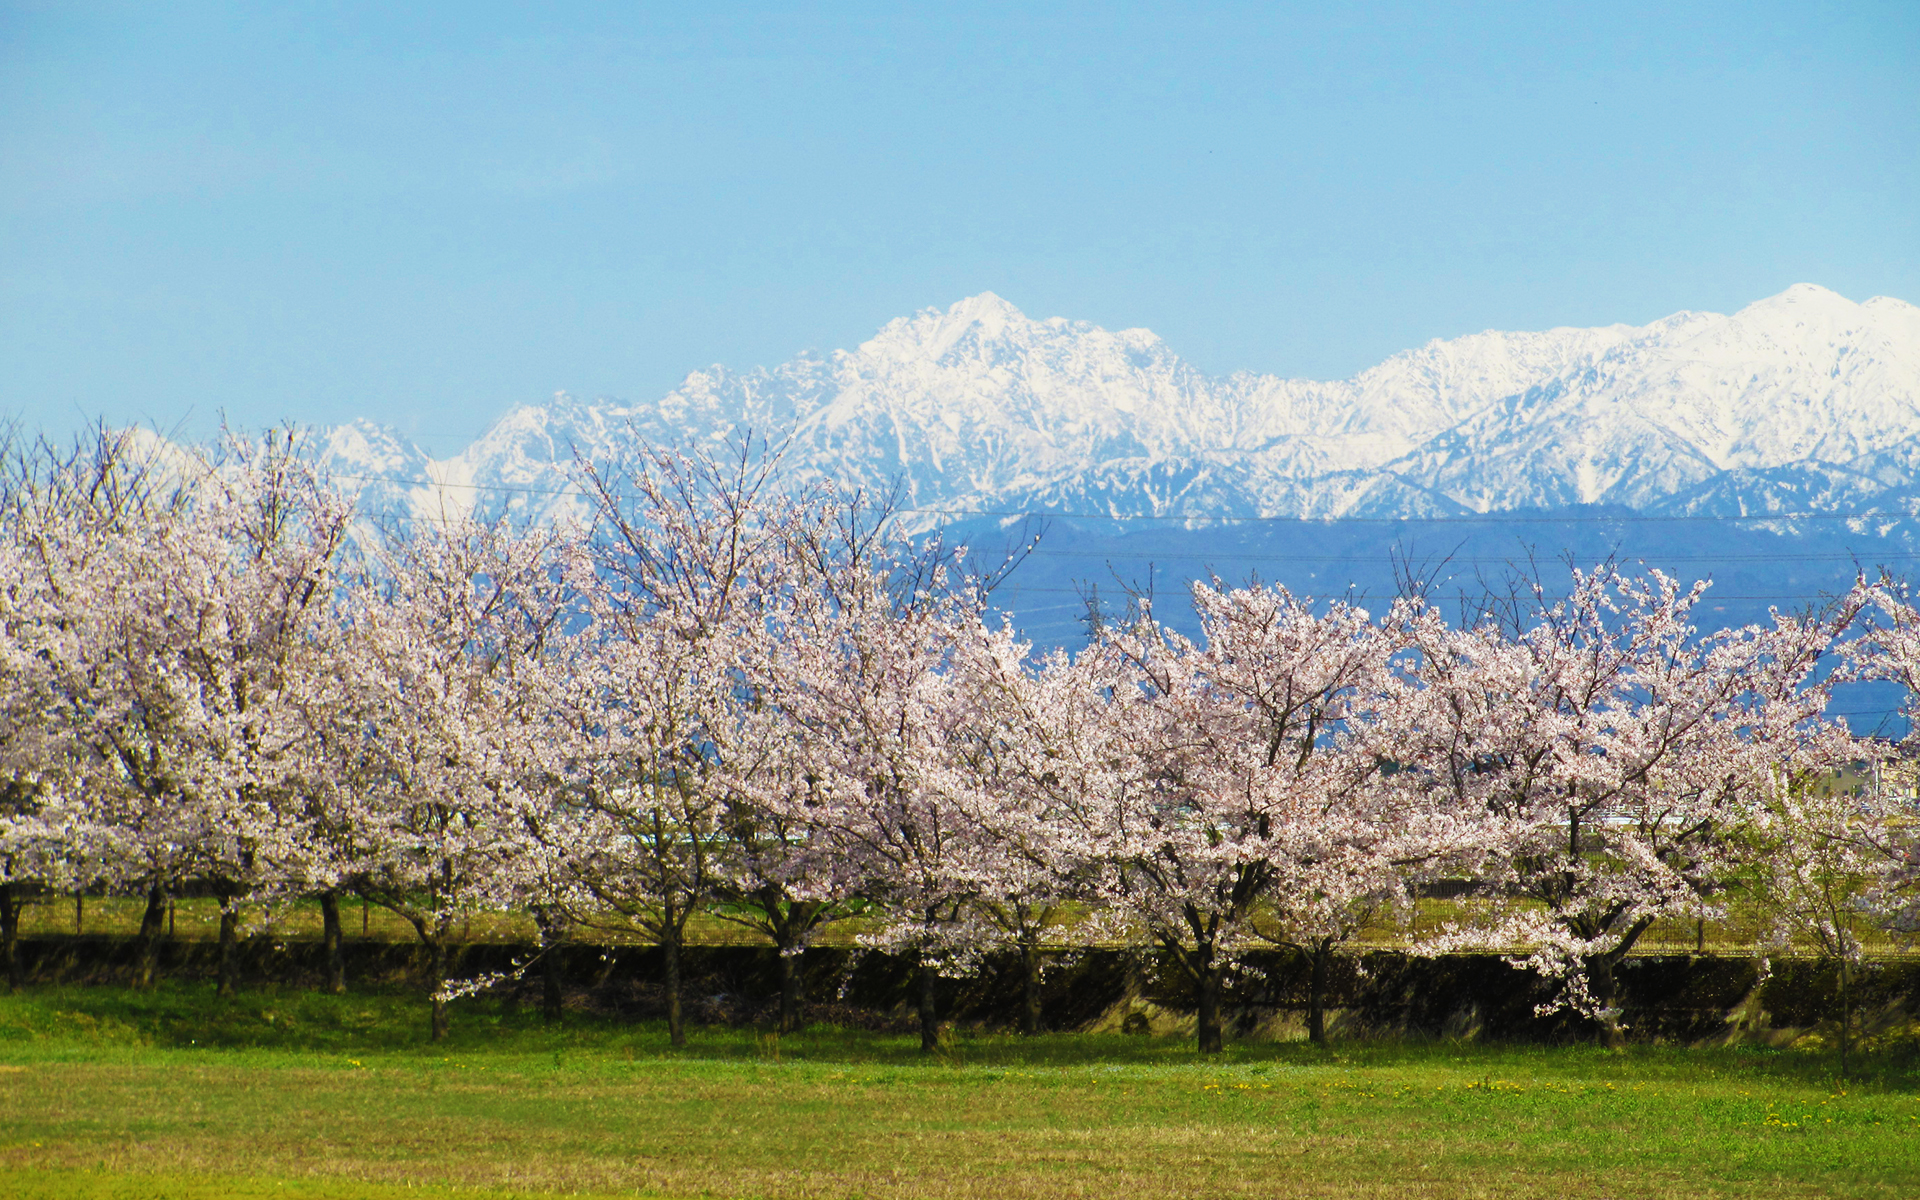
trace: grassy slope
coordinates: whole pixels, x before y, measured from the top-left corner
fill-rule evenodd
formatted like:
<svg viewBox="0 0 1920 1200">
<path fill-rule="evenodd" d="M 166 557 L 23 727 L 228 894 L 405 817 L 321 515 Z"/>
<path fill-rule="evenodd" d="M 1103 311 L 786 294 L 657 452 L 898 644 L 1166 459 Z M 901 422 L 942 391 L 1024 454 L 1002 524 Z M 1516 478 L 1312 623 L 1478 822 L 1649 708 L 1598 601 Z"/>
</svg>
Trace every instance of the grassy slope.
<svg viewBox="0 0 1920 1200">
<path fill-rule="evenodd" d="M 1838 1090 L 1823 1057 L 1755 1051 L 1641 1050 L 1618 1056 L 1577 1048 L 1353 1045 L 1328 1054 L 1295 1045 L 1237 1045 L 1218 1062 L 1198 1062 L 1184 1044 L 1140 1038 L 961 1038 L 938 1062 L 923 1061 L 906 1040 L 830 1031 L 775 1041 L 750 1032 L 705 1031 L 676 1053 L 658 1029 L 587 1025 L 553 1032 L 475 1001 L 461 1005 L 454 1042 L 437 1050 L 418 1044 L 418 1003 L 405 996 L 324 997 L 260 992 L 222 1003 L 195 984 L 141 996 L 114 989 L 40 991 L 0 1001 L 0 1195 L 220 1199 L 273 1195 L 386 1199 L 407 1184 L 506 1191 L 653 1192 L 678 1196 L 1294 1196 L 1920 1195 L 1920 1086 L 1911 1059 L 1873 1059 L 1864 1080 Z"/>
</svg>

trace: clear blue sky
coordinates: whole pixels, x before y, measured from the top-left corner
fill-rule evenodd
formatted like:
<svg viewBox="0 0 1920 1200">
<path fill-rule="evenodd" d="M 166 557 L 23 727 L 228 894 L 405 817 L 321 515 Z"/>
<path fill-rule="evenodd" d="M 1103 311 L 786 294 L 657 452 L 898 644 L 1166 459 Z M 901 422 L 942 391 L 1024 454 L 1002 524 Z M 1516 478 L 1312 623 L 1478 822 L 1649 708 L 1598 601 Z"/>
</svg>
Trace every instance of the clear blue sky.
<svg viewBox="0 0 1920 1200">
<path fill-rule="evenodd" d="M 888 318 L 992 289 L 1030 312 L 1154 329 L 1202 368 L 1341 377 L 1422 340 L 1480 330 L 1647 320 L 1681 308 L 1729 309 L 1807 279 L 1858 299 L 1884 292 L 1920 302 L 1920 3 L 1848 3 L 1400 5 L 684 4 L 0 3 L 0 414 L 59 433 L 96 414 L 203 431 L 222 409 L 243 424 L 381 417 L 448 453 L 510 405 L 553 392 L 649 398 L 708 362 L 746 367 L 861 341 Z"/>
</svg>

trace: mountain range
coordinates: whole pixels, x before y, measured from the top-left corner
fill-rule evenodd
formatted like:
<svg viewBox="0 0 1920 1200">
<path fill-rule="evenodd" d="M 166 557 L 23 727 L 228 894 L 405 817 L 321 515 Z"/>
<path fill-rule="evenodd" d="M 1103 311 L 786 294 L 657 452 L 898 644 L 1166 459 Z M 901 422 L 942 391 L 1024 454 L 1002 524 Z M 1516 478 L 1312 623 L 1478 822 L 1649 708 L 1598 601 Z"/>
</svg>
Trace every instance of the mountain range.
<svg viewBox="0 0 1920 1200">
<path fill-rule="evenodd" d="M 876 489 L 899 481 L 914 529 L 1034 512 L 1107 534 L 1167 521 L 1197 529 L 1249 518 L 1434 521 L 1591 508 L 1645 516 L 1758 519 L 1777 532 L 1803 531 L 1810 519 L 1854 532 L 1902 539 L 1920 505 L 1920 307 L 1885 296 L 1859 303 L 1805 283 L 1728 315 L 1684 311 L 1646 325 L 1479 333 L 1403 351 L 1347 380 L 1324 382 L 1255 374 L 1206 375 L 1147 329 L 1110 330 L 1063 318 L 1033 319 L 991 292 L 892 321 L 856 349 L 800 355 L 776 368 L 698 370 L 657 401 L 580 400 L 564 395 L 511 410 L 458 456 L 436 461 L 387 428 L 364 420 L 320 431 L 320 451 L 338 475 L 362 481 L 370 508 L 420 511 L 451 503 L 542 517 L 578 504 L 565 483 L 574 455 L 615 461 L 639 443 L 712 446 L 749 433 L 787 442 L 786 470 Z"/>
<path fill-rule="evenodd" d="M 720 446 L 750 433 L 786 444 L 783 470 L 880 491 L 899 485 L 912 531 L 941 530 L 987 554 L 1045 532 L 994 598 L 1037 645 L 1070 645 L 1084 638 L 1089 617 L 1128 593 L 1154 593 L 1162 619 L 1190 626 L 1184 581 L 1211 576 L 1285 583 L 1299 593 L 1382 598 L 1419 581 L 1465 614 L 1530 572 L 1552 585 L 1559 563 L 1624 559 L 1715 584 L 1697 615 L 1705 626 L 1738 624 L 1821 602 L 1862 572 L 1911 570 L 1920 541 L 1920 307 L 1884 296 L 1859 303 L 1804 283 L 1728 315 L 1685 311 L 1648 324 L 1473 334 L 1404 351 L 1346 381 L 1311 381 L 1248 373 L 1206 375 L 1147 329 L 1112 331 L 1064 318 L 1033 319 L 992 293 L 891 321 L 857 349 L 802 355 L 771 369 L 706 368 L 655 401 L 555 399 L 512 409 L 459 455 L 436 461 L 386 427 L 364 420 L 317 432 L 316 450 L 374 513 L 422 516 L 453 506 L 540 520 L 581 507 L 567 472 L 576 456 L 614 463 L 641 445 Z M 1900 729 L 1896 693 L 1862 683 L 1841 702 L 1857 728 Z"/>
</svg>

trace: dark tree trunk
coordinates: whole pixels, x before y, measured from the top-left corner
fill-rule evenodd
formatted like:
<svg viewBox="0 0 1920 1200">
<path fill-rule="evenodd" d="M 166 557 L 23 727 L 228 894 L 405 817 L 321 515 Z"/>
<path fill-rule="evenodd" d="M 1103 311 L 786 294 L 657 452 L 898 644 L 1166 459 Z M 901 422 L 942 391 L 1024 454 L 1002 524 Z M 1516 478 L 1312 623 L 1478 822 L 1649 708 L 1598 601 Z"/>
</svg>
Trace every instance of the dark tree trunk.
<svg viewBox="0 0 1920 1200">
<path fill-rule="evenodd" d="M 783 948 L 778 951 L 780 992 L 778 1033 L 798 1032 L 804 1025 L 805 980 L 803 966 L 803 948 Z"/>
<path fill-rule="evenodd" d="M 1310 965 L 1308 1009 L 1308 1027 L 1310 1043 L 1319 1046 L 1327 1045 L 1325 1017 L 1325 998 L 1331 955 L 1331 945 L 1325 941 L 1318 941 L 1309 946 Z"/>
<path fill-rule="evenodd" d="M 333 994 L 343 994 L 347 991 L 343 946 L 343 938 L 338 893 L 330 888 L 319 895 L 323 927 L 323 955 L 325 962 L 326 990 Z"/>
<path fill-rule="evenodd" d="M 542 955 L 542 1018 L 548 1024 L 560 1023 L 563 1016 L 563 996 L 558 945 L 550 942 L 545 948 Z"/>
<path fill-rule="evenodd" d="M 662 939 L 662 949 L 665 961 L 667 1010 L 670 1044 L 677 1048 L 686 1046 L 687 1040 L 684 1027 L 682 1006 L 681 935 L 680 930 L 674 930 Z"/>
<path fill-rule="evenodd" d="M 1620 1025 L 1617 1009 L 1617 983 L 1615 975 L 1616 955 L 1610 953 L 1595 956 L 1585 961 L 1589 989 L 1603 1015 L 1597 1019 L 1603 1044 L 1612 1050 L 1625 1047 L 1625 1037 Z"/>
<path fill-rule="evenodd" d="M 445 1040 L 449 1033 L 450 1022 L 449 1007 L 445 987 L 447 980 L 449 963 L 448 948 L 443 934 L 431 940 L 431 984 L 430 1041 L 437 1043 Z"/>
<path fill-rule="evenodd" d="M 1042 1033 L 1041 952 L 1036 936 L 1023 939 L 1021 945 L 1023 980 L 1022 1035 L 1036 1036 Z"/>
<path fill-rule="evenodd" d="M 230 880 L 216 878 L 213 882 L 214 894 L 220 905 L 220 919 L 218 937 L 218 969 L 216 994 L 223 997 L 235 995 L 238 987 L 237 970 L 238 906 L 241 889 Z"/>
<path fill-rule="evenodd" d="M 918 955 L 919 994 L 918 999 L 918 1014 L 921 1036 L 921 1052 L 932 1053 L 938 1049 L 937 997 L 936 993 L 937 973 L 931 958 L 923 948 Z"/>
<path fill-rule="evenodd" d="M 1193 954 L 1192 970 L 1195 979 L 1197 995 L 1197 1047 L 1200 1054 L 1218 1054 L 1223 1052 L 1224 1044 L 1220 1007 L 1221 975 L 1211 945 L 1204 945 Z"/>
<path fill-rule="evenodd" d="M 237 946 L 237 905 L 228 897 L 222 896 L 221 901 L 218 948 L 218 978 L 216 994 L 223 997 L 234 995 L 237 990 L 236 950 Z"/>
<path fill-rule="evenodd" d="M 540 935 L 542 980 L 542 1017 L 547 1024 L 560 1023 L 563 1015 L 563 996 L 559 947 L 565 936 L 565 922 L 554 910 L 545 906 L 535 906 L 532 911 Z"/>
<path fill-rule="evenodd" d="M 763 915 L 763 922 L 757 926 L 773 940 L 778 958 L 778 1013 L 776 1031 L 783 1034 L 800 1031 L 805 1025 L 806 983 L 804 971 L 804 955 L 806 942 L 827 906 L 816 902 L 789 900 L 781 889 L 768 884 L 749 896 Z"/>
<path fill-rule="evenodd" d="M 0 883 L 0 959 L 4 959 L 4 968 L 8 991 L 14 991 L 23 986 L 23 973 L 18 950 L 18 929 L 22 897 L 17 883 Z"/>
<path fill-rule="evenodd" d="M 84 893 L 77 889 L 74 895 L 74 933 L 77 937 L 83 933 L 84 901 Z"/>
<path fill-rule="evenodd" d="M 136 986 L 143 989 L 152 987 L 157 976 L 160 947 L 163 934 L 168 894 L 162 882 L 155 881 L 150 888 L 139 931 L 140 954 L 136 971 Z"/>
</svg>

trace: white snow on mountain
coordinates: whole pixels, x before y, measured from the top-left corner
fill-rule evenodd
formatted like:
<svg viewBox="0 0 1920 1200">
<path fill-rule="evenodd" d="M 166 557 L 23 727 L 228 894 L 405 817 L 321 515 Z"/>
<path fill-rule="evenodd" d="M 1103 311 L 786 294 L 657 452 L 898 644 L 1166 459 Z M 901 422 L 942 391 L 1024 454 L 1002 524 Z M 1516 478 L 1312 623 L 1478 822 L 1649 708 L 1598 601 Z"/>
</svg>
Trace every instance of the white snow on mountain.
<svg viewBox="0 0 1920 1200">
<path fill-rule="evenodd" d="M 1040 511 L 1095 516 L 1430 516 L 1600 504 L 1654 511 L 1761 515 L 1821 508 L 1910 510 L 1920 482 L 1920 308 L 1885 296 L 1859 303 L 1805 283 L 1729 315 L 1683 312 L 1648 325 L 1472 335 L 1403 352 L 1347 381 L 1319 382 L 1242 373 L 1217 378 L 1196 370 L 1147 329 L 1112 331 L 1064 318 L 1032 319 L 990 292 L 891 322 L 860 347 L 739 373 L 719 366 L 694 373 L 660 400 L 584 402 L 567 397 L 514 409 L 456 458 L 436 462 L 382 428 L 362 421 L 322 432 L 323 454 L 339 474 L 365 479 L 369 506 L 427 513 L 447 504 L 548 516 L 578 506 L 566 477 L 575 456 L 614 462 L 638 444 L 713 445 L 750 433 L 789 442 L 786 463 L 795 474 L 881 489 L 898 478 L 920 528 L 964 514 Z"/>
</svg>

